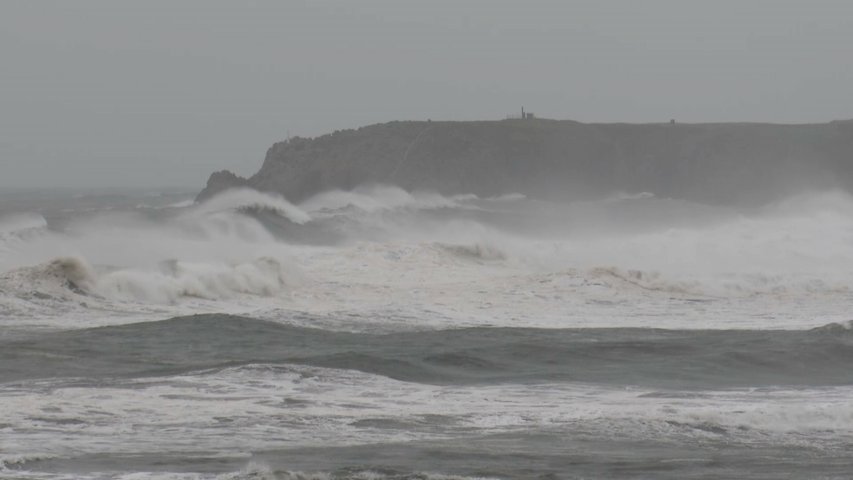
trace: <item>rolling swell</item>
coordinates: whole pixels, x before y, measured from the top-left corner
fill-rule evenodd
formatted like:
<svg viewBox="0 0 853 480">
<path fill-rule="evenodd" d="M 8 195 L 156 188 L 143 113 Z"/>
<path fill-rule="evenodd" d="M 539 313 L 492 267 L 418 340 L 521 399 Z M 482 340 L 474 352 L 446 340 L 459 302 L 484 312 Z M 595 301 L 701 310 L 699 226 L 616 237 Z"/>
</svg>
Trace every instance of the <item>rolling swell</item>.
<svg viewBox="0 0 853 480">
<path fill-rule="evenodd" d="M 756 330 L 671 330 L 626 328 L 592 329 L 475 328 L 383 334 L 344 333 L 297 327 L 242 317 L 215 314 L 173 318 L 168 320 L 43 334 L 22 340 L 0 342 L 0 381 L 55 377 L 91 378 L 166 375 L 259 363 L 294 364 L 357 370 L 405 381 L 438 384 L 530 383 L 560 381 L 689 389 L 729 388 L 780 385 L 792 386 L 853 385 L 849 367 L 853 359 L 853 331 L 839 324 L 806 331 Z"/>
</svg>

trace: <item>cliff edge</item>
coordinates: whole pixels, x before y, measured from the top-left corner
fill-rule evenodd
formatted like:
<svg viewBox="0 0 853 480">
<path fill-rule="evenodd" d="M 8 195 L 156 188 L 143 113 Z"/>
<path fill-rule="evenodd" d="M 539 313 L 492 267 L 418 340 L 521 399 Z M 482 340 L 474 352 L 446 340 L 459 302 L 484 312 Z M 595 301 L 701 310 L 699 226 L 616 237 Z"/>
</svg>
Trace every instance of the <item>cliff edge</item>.
<svg viewBox="0 0 853 480">
<path fill-rule="evenodd" d="M 756 204 L 811 188 L 841 188 L 853 191 L 853 121 L 837 121 L 821 124 L 791 125 L 740 123 L 698 124 L 595 124 L 539 119 L 517 119 L 513 120 L 460 122 L 398 121 L 336 132 L 312 139 L 296 138 L 274 144 L 268 151 L 260 171 L 246 180 L 226 171 L 214 173 L 198 197 L 199 201 L 227 188 L 242 186 L 278 193 L 295 202 L 327 189 L 351 189 L 363 183 L 393 184 L 408 190 L 433 190 L 444 194 L 473 193 L 484 197 L 516 192 L 536 197 L 578 199 L 599 197 L 616 192 L 651 192 L 658 196 L 721 204 Z"/>
</svg>

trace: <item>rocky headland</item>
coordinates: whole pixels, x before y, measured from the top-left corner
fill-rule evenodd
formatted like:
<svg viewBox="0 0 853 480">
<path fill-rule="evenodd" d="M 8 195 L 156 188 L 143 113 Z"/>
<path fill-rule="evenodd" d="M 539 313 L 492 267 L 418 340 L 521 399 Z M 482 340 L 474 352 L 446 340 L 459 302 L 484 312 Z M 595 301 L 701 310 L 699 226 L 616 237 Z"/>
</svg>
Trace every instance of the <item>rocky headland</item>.
<svg viewBox="0 0 853 480">
<path fill-rule="evenodd" d="M 658 196 L 718 204 L 757 204 L 809 189 L 834 187 L 853 191 L 853 121 L 795 125 L 744 123 L 686 124 L 589 124 L 572 121 L 529 118 L 497 121 L 397 121 L 336 132 L 311 139 L 295 137 L 272 145 L 259 172 L 246 179 L 227 171 L 213 173 L 197 199 L 202 200 L 227 188 L 245 186 L 262 191 L 276 192 L 295 202 L 327 189 L 349 189 L 368 183 L 394 184 L 408 190 L 431 190 L 446 194 L 473 193 L 484 197 L 518 192 L 533 197 L 575 199 L 593 198 L 617 193 L 651 192 Z"/>
</svg>

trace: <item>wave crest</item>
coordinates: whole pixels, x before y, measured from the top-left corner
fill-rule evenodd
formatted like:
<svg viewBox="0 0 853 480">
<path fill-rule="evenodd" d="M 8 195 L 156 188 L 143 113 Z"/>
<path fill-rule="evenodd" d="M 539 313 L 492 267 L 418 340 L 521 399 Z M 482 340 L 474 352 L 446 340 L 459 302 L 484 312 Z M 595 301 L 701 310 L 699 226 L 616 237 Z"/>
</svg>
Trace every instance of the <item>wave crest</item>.
<svg viewBox="0 0 853 480">
<path fill-rule="evenodd" d="M 84 295 L 105 300 L 160 304 L 174 304 L 185 298 L 197 298 L 209 300 L 229 299 L 242 295 L 269 297 L 278 295 L 301 282 L 303 276 L 288 262 L 272 257 L 261 257 L 250 261 L 227 263 L 208 263 L 171 260 L 161 263 L 158 269 L 129 268 L 96 270 L 80 257 L 62 257 L 34 267 L 24 267 L 8 272 L 0 280 L 2 286 L 18 292 L 20 296 L 32 296 L 34 291 L 37 298 L 68 299 L 69 294 Z"/>
<path fill-rule="evenodd" d="M 662 277 L 659 272 L 638 270 L 632 269 L 625 270 L 615 267 L 595 267 L 589 270 L 588 275 L 592 278 L 604 280 L 609 280 L 616 283 L 625 284 L 647 290 L 674 293 L 693 293 L 699 289 L 699 284 L 692 282 L 685 282 L 669 281 Z"/>
<path fill-rule="evenodd" d="M 853 334 L 853 320 L 849 320 L 842 322 L 833 322 L 828 324 L 813 328 L 812 331 L 817 332 L 839 334 Z"/>
<path fill-rule="evenodd" d="M 3 274 L 0 278 L 0 284 L 5 289 L 21 292 L 33 292 L 45 294 L 54 294 L 69 290 L 75 293 L 84 294 L 91 292 L 95 284 L 96 276 L 93 270 L 84 259 L 77 257 L 60 257 L 43 264 L 31 267 L 24 267 L 12 270 Z"/>
<path fill-rule="evenodd" d="M 297 276 L 286 263 L 271 257 L 262 257 L 252 261 L 233 263 L 196 263 L 173 260 L 161 263 L 160 271 L 135 270 L 131 269 L 114 271 L 101 276 L 98 280 L 94 289 L 98 293 L 110 299 L 167 304 L 177 303 L 183 297 L 192 297 L 210 300 L 228 299 L 240 295 L 246 295 L 270 297 L 277 295 L 297 283 Z"/>
<path fill-rule="evenodd" d="M 368 480 L 492 480 L 497 477 L 476 477 L 424 472 L 410 472 L 398 471 L 385 468 L 365 467 L 348 467 L 337 471 L 319 472 L 309 472 L 282 470 L 276 470 L 262 462 L 254 460 L 241 471 L 222 475 L 216 478 L 223 480 Z"/>
<path fill-rule="evenodd" d="M 299 204 L 302 208 L 310 212 L 337 210 L 348 208 L 356 208 L 363 211 L 372 212 L 401 208 L 420 209 L 451 208 L 459 207 L 461 203 L 478 198 L 474 195 L 458 195 L 450 197 L 446 197 L 434 192 L 417 191 L 409 192 L 398 187 L 385 185 L 371 185 L 369 186 L 361 186 L 349 191 L 335 190 L 320 193 Z"/>
<path fill-rule="evenodd" d="M 263 210 L 276 212 L 291 221 L 298 224 L 304 224 L 311 221 L 311 216 L 302 209 L 294 205 L 279 195 L 261 192 L 247 188 L 236 188 L 227 190 L 212 197 L 194 208 L 194 213 L 216 213 L 227 211 Z"/>
<path fill-rule="evenodd" d="M 438 242 L 436 246 L 442 250 L 455 256 L 461 258 L 479 261 L 499 261 L 508 259 L 506 253 L 494 246 L 486 243 L 460 244 L 447 244 Z"/>
</svg>

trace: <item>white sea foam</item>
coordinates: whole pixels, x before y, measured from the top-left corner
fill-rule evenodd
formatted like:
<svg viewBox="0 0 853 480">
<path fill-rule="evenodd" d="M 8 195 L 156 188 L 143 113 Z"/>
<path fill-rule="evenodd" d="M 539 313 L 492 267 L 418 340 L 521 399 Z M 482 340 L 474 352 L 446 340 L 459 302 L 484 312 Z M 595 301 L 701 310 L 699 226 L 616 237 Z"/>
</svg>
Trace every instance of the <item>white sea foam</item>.
<svg viewBox="0 0 853 480">
<path fill-rule="evenodd" d="M 503 202 L 508 202 L 522 200 L 526 199 L 527 197 L 526 195 L 519 193 L 508 193 L 510 194 L 505 194 L 487 198 L 485 199 L 488 200 Z"/>
<path fill-rule="evenodd" d="M 43 216 L 37 214 L 27 213 L 21 214 L 11 214 L 0 216 L 0 257 L 11 255 L 11 251 L 19 244 L 33 241 L 46 234 L 48 226 L 46 221 Z"/>
<path fill-rule="evenodd" d="M 186 200 L 177 202 L 170 204 L 163 208 L 184 208 L 189 207 L 195 205 L 196 202 L 192 199 L 188 199 Z"/>
<path fill-rule="evenodd" d="M 446 197 L 434 192 L 419 191 L 408 192 L 396 186 L 382 185 L 371 185 L 369 186 L 362 186 L 349 191 L 336 190 L 319 193 L 301 203 L 300 207 L 309 212 L 314 212 L 326 210 L 336 210 L 348 207 L 354 207 L 366 212 L 374 212 L 399 208 L 425 209 L 459 207 L 459 203 L 478 198 L 474 195 L 459 195 L 451 197 Z"/>
<path fill-rule="evenodd" d="M 241 208 L 264 208 L 292 217 L 291 221 L 306 221 L 309 217 L 282 199 L 264 194 L 237 191 L 213 199 L 194 208 L 165 212 L 157 218 L 135 212 L 104 212 L 71 218 L 61 231 L 48 231 L 42 217 L 28 216 L 27 222 L 17 221 L 12 235 L 0 239 L 0 321 L 27 324 L 59 321 L 64 327 L 127 321 L 128 317 L 173 315 L 192 313 L 193 307 L 205 311 L 251 311 L 259 307 L 248 299 L 281 297 L 305 279 L 285 244 L 279 241 L 256 220 L 239 212 Z M 33 230 L 38 233 L 24 237 L 19 233 Z M 165 310 L 151 306 L 177 307 Z"/>
<path fill-rule="evenodd" d="M 17 232 L 28 231 L 43 229 L 47 227 L 47 223 L 42 215 L 31 213 L 24 213 L 20 214 L 11 214 L 0 216 L 0 235 L 5 235 Z"/>
<path fill-rule="evenodd" d="M 468 201 L 442 197 L 422 197 L 389 187 L 373 187 L 352 192 L 327 192 L 295 208 L 279 197 L 239 190 L 190 208 L 160 212 L 158 217 L 131 212 L 105 212 L 69 219 L 61 232 L 48 230 L 40 216 L 16 223 L 34 235 L 9 237 L 0 243 L 0 314 L 5 320 L 55 316 L 98 304 L 106 314 L 151 312 L 152 305 L 182 308 L 153 310 L 160 319 L 166 312 L 185 313 L 193 309 L 255 314 L 285 322 L 293 313 L 324 317 L 345 311 L 353 324 L 327 323 L 354 330 L 368 318 L 414 329 L 479 324 L 550 327 L 597 326 L 655 326 L 673 328 L 806 328 L 849 320 L 849 305 L 853 295 L 853 201 L 847 193 L 831 192 L 794 198 L 750 212 L 717 214 L 712 221 L 660 227 L 635 227 L 604 231 L 570 219 L 555 233 L 542 234 L 511 222 L 559 222 L 557 204 L 533 203 L 521 198 L 503 200 L 496 212 L 447 209 L 442 215 L 428 215 L 419 209 Z M 323 223 L 304 212 L 338 208 L 329 221 L 345 240 L 338 246 L 300 246 L 287 243 L 287 235 L 277 238 L 254 217 L 240 212 L 241 208 L 265 208 L 314 227 Z M 62 282 L 41 282 L 40 277 L 57 258 L 64 262 Z M 641 199 L 644 208 L 657 209 L 656 199 Z M 356 215 L 340 208 L 362 202 Z M 342 216 L 358 226 L 335 224 Z"/>
<path fill-rule="evenodd" d="M 269 210 L 278 212 L 294 223 L 301 224 L 308 222 L 312 219 L 304 210 L 295 206 L 282 197 L 271 193 L 262 193 L 247 187 L 227 190 L 194 207 L 195 213 L 216 213 L 226 211 L 237 211 L 241 209 L 250 209 Z"/>
<path fill-rule="evenodd" d="M 15 291 L 22 295 L 32 292 L 45 296 L 50 294 L 54 299 L 67 298 L 74 294 L 78 300 L 85 300 L 80 296 L 91 296 L 90 301 L 107 300 L 148 303 L 172 304 L 186 297 L 195 297 L 209 300 L 225 300 L 241 294 L 263 296 L 274 296 L 300 283 L 301 275 L 289 262 L 271 257 L 261 257 L 251 261 L 230 263 L 197 263 L 177 261 L 162 262 L 156 269 L 120 268 L 98 271 L 81 258 L 73 257 L 63 257 L 35 267 L 24 267 L 4 273 L 0 278 L 0 285 L 9 291 Z"/>
<path fill-rule="evenodd" d="M 238 471 L 223 473 L 212 473 L 145 471 L 130 473 L 106 473 L 98 472 L 86 473 L 76 472 L 72 474 L 37 472 L 22 470 L 9 471 L 7 476 L 0 469 L 0 478 L 53 480 L 212 480 L 343 480 L 400 480 L 400 473 L 369 470 L 347 472 L 344 478 L 339 472 L 274 470 L 268 466 L 256 460 L 250 460 L 246 466 Z M 407 478 L 415 478 L 421 480 L 496 480 L 497 477 L 447 475 L 438 473 L 422 472 L 412 472 Z"/>
<path fill-rule="evenodd" d="M 725 437 L 728 442 L 747 445 L 772 438 L 777 445 L 853 441 L 853 405 L 850 387 L 791 390 L 781 389 L 682 392 L 556 383 L 530 385 L 448 386 L 408 383 L 357 371 L 295 366 L 250 365 L 175 377 L 133 379 L 110 385 L 84 386 L 78 382 L 38 381 L 0 386 L 4 401 L 4 420 L 15 432 L 15 442 L 4 446 L 6 458 L 30 458 L 35 451 L 51 456 L 87 453 L 133 453 L 169 450 L 233 455 L 274 448 L 321 446 L 325 447 L 447 438 L 462 435 L 526 432 L 535 429 L 582 431 L 606 438 L 646 439 L 655 435 L 688 439 Z M 55 436 L 57 425 L 62 425 L 63 436 Z M 429 421 L 441 416 L 440 425 Z"/>
<path fill-rule="evenodd" d="M 190 207 L 140 212 L 104 212 L 66 219 L 61 231 L 48 229 L 42 217 L 30 216 L 14 225 L 0 243 L 0 326 L 74 328 L 122 323 L 203 312 L 250 313 L 253 317 L 319 328 L 360 331 L 444 328 L 478 325 L 525 327 L 806 328 L 821 326 L 826 331 L 849 329 L 853 278 L 853 198 L 838 192 L 802 196 L 752 211 L 715 213 L 714 219 L 666 224 L 647 222 L 606 229 L 584 223 L 609 208 L 657 209 L 659 198 L 633 198 L 565 207 L 572 216 L 558 210 L 562 206 L 512 197 L 500 201 L 425 196 L 381 189 L 328 193 L 296 207 L 275 196 L 239 191 Z M 0 428 L 0 478 L 48 478 L 53 474 L 26 470 L 42 458 L 97 454 L 154 455 L 163 451 L 232 458 L 258 451 L 296 447 L 328 447 L 462 438 L 467 436 L 548 432 L 569 436 L 582 432 L 600 439 L 724 442 L 730 445 L 845 449 L 853 440 L 852 387 L 731 389 L 722 391 L 685 391 L 563 383 L 485 385 L 438 385 L 411 383 L 357 371 L 298 366 L 250 365 L 164 377 L 124 378 L 118 380 L 52 379 L 21 380 L 0 385 L 4 413 Z M 290 220 L 287 226 L 319 227 L 324 217 L 345 238 L 337 245 L 297 245 L 274 235 L 247 210 L 267 210 Z M 125 478 L 262 478 L 270 472 L 253 464 L 241 472 L 201 474 L 137 472 Z M 325 478 L 322 473 L 293 474 L 293 478 Z M 695 205 L 679 205 L 672 211 L 693 213 Z M 342 217 L 360 228 L 338 227 Z M 481 210 L 467 210 L 467 201 L 483 206 Z M 558 223 L 546 230 L 538 222 Z"/>
<path fill-rule="evenodd" d="M 0 453 L 0 478 L 2 478 L 2 472 L 10 470 L 14 468 L 25 464 L 28 462 L 54 458 L 52 455 L 36 453 L 20 454 L 8 454 Z M 0 429 L 1 432 L 4 429 Z"/>
<path fill-rule="evenodd" d="M 655 196 L 653 193 L 649 192 L 629 193 L 621 192 L 608 197 L 605 201 L 622 201 L 639 200 L 655 198 Z"/>
</svg>

